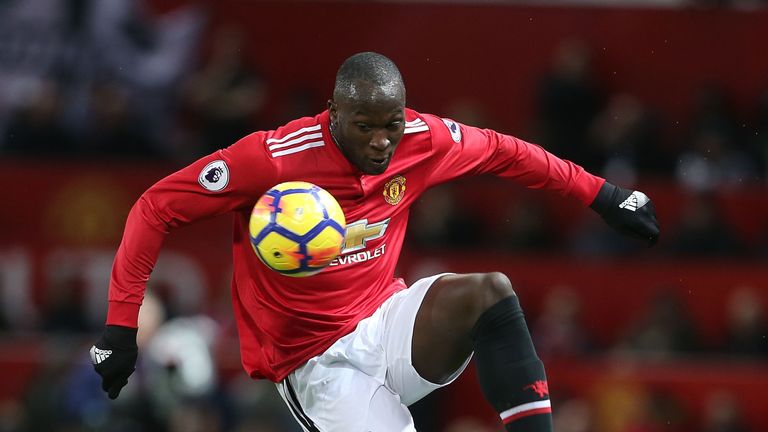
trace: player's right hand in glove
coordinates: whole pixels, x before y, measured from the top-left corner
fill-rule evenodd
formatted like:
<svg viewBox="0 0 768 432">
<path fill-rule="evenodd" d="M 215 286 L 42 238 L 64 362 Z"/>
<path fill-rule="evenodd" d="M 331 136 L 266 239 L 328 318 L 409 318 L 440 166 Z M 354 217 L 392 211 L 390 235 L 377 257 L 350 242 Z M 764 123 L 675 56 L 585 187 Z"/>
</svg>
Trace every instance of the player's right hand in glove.
<svg viewBox="0 0 768 432">
<path fill-rule="evenodd" d="M 102 379 L 102 388 L 108 395 L 110 399 L 116 399 L 123 387 L 127 384 L 129 376 L 134 372 L 138 354 L 138 348 L 136 342 L 137 329 L 114 325 L 107 325 L 100 339 L 90 348 L 90 356 L 95 369 Z"/>
<path fill-rule="evenodd" d="M 610 226 L 622 234 L 644 241 L 649 247 L 657 242 L 659 235 L 659 227 L 653 204 L 644 193 L 618 187 L 606 181 L 601 188 L 590 207 L 598 213 L 606 222 Z"/>
</svg>

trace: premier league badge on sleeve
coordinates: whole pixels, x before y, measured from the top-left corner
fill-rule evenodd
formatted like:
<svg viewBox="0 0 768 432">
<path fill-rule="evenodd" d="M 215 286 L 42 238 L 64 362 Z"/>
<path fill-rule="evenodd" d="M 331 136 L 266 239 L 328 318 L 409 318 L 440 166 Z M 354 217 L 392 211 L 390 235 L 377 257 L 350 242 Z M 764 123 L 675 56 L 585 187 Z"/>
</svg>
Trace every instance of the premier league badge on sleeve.
<svg viewBox="0 0 768 432">
<path fill-rule="evenodd" d="M 442 120 L 448 129 L 454 142 L 459 143 L 462 137 L 460 126 L 455 122 L 451 120 L 443 118 Z"/>
<path fill-rule="evenodd" d="M 198 179 L 201 186 L 210 191 L 215 192 L 221 191 L 227 186 L 229 179 L 229 174 L 228 167 L 223 160 L 216 160 L 206 165 L 200 173 Z"/>
</svg>

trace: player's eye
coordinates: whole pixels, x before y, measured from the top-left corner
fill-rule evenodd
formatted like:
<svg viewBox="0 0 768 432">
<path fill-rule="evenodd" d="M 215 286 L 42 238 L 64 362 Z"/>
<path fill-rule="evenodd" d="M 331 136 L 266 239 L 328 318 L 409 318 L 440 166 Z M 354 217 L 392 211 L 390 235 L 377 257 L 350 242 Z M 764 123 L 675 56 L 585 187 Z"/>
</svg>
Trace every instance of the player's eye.
<svg viewBox="0 0 768 432">
<path fill-rule="evenodd" d="M 388 124 L 387 127 L 390 131 L 397 131 L 401 127 L 402 123 L 401 121 L 395 121 Z"/>
<path fill-rule="evenodd" d="M 357 123 L 357 125 L 358 129 L 364 132 L 367 132 L 371 130 L 370 126 L 364 123 Z"/>
</svg>

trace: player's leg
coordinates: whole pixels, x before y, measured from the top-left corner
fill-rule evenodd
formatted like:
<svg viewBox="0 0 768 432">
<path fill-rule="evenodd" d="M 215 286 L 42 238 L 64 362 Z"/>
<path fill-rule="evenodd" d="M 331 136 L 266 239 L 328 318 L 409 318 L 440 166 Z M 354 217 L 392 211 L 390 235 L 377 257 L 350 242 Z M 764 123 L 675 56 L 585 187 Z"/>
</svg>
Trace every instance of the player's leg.
<svg viewBox="0 0 768 432">
<path fill-rule="evenodd" d="M 548 389 L 543 365 L 536 354 L 517 298 L 507 277 L 499 273 L 486 274 L 446 275 L 434 281 L 425 296 L 417 313 L 413 333 L 412 348 L 413 366 L 424 379 L 439 383 L 448 380 L 474 350 L 480 384 L 485 397 L 499 413 L 509 431 L 552 431 Z"/>
</svg>

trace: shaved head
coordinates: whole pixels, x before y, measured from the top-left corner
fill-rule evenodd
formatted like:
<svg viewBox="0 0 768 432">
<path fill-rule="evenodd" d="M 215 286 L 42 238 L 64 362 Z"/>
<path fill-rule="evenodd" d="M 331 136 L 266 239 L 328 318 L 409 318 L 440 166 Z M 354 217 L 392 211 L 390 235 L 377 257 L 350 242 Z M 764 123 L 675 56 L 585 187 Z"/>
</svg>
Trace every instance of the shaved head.
<svg viewBox="0 0 768 432">
<path fill-rule="evenodd" d="M 405 89 L 401 74 L 392 60 L 380 54 L 372 52 L 361 52 L 346 59 L 337 72 L 333 94 L 333 100 L 337 102 L 359 103 L 368 102 L 375 98 L 383 97 L 396 98 L 405 100 Z"/>
<path fill-rule="evenodd" d="M 338 70 L 332 99 L 328 101 L 329 129 L 333 139 L 348 161 L 362 172 L 369 175 L 377 175 L 385 172 L 404 133 L 405 127 L 405 89 L 400 72 L 392 60 L 380 54 L 371 52 L 363 52 L 354 55 L 345 60 Z"/>
</svg>

